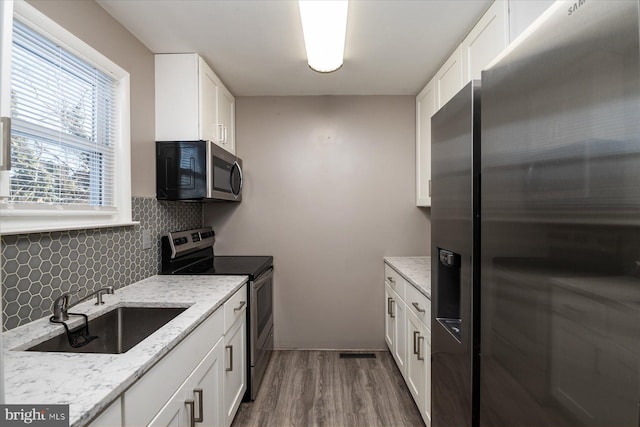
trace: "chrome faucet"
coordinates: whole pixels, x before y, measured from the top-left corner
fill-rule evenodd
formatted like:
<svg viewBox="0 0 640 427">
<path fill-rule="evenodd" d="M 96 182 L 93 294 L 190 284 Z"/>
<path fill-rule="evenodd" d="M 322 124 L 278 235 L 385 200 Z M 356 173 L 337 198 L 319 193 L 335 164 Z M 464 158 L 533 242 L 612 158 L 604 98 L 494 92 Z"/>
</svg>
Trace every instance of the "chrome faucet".
<svg viewBox="0 0 640 427">
<path fill-rule="evenodd" d="M 97 298 L 95 305 L 101 305 L 105 303 L 102 298 L 103 292 L 109 294 L 114 294 L 114 288 L 111 286 L 107 286 L 99 289 L 76 302 L 72 305 L 69 303 L 71 295 L 70 293 L 64 293 L 53 302 L 53 315 L 50 320 L 56 322 L 60 322 L 68 320 L 68 309 L 80 303 L 85 301 L 96 294 Z"/>
</svg>

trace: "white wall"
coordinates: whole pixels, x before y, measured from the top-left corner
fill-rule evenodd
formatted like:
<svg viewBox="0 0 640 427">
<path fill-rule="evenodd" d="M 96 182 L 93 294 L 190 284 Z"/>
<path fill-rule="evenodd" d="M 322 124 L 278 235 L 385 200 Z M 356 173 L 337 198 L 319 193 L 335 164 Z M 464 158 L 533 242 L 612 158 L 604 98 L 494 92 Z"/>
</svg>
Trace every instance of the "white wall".
<svg viewBox="0 0 640 427">
<path fill-rule="evenodd" d="M 132 174 L 132 196 L 155 197 L 155 92 L 154 55 L 144 45 L 93 0 L 28 0 L 29 3 L 130 73 L 131 99 L 131 152 Z"/>
<path fill-rule="evenodd" d="M 238 155 L 244 160 L 245 187 L 241 204 L 211 204 L 205 206 L 205 223 L 213 226 L 217 234 L 216 253 L 234 255 L 273 255 L 275 264 L 275 345 L 280 348 L 384 349 L 383 324 L 383 256 L 428 255 L 430 236 L 429 211 L 415 207 L 415 96 L 311 96 L 306 97 L 238 97 L 236 110 Z"/>
</svg>

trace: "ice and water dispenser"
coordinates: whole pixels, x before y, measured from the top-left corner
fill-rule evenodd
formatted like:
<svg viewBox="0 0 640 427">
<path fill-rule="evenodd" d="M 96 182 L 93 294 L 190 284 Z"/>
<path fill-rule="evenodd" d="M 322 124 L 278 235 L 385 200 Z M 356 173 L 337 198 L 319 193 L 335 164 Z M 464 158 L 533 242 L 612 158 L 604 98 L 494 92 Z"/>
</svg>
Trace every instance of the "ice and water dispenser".
<svg viewBox="0 0 640 427">
<path fill-rule="evenodd" d="M 461 317 L 460 313 L 461 297 L 461 255 L 445 249 L 438 248 L 437 281 L 437 299 L 436 320 L 461 343 Z"/>
</svg>

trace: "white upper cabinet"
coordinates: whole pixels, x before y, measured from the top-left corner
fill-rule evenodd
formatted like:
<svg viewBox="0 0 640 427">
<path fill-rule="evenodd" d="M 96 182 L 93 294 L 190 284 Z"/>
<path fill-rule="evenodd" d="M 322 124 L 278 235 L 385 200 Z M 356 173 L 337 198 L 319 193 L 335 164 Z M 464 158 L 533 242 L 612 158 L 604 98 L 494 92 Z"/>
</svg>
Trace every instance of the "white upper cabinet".
<svg viewBox="0 0 640 427">
<path fill-rule="evenodd" d="M 416 98 L 416 206 L 425 207 L 431 206 L 430 188 L 431 172 L 431 116 L 443 106 L 467 83 L 472 79 L 479 79 L 481 71 L 491 63 L 509 43 L 509 5 L 507 0 L 496 0 L 480 19 L 464 40 L 446 61 Z M 514 1 L 519 3 L 526 0 Z"/>
<path fill-rule="evenodd" d="M 461 44 L 462 54 L 463 78 L 465 83 L 473 79 L 480 79 L 481 70 L 491 63 L 509 43 L 508 18 L 508 3 L 503 0 L 496 0 L 482 17 Z"/>
<path fill-rule="evenodd" d="M 460 45 L 439 70 L 435 77 L 436 95 L 438 109 L 448 102 L 463 86 L 465 82 L 464 78 L 462 62 L 462 50 Z"/>
<path fill-rule="evenodd" d="M 431 116 L 436 112 L 436 100 L 434 83 L 433 81 L 428 84 L 416 98 L 416 185 L 416 206 L 427 207 L 431 205 L 431 193 L 430 189 L 431 173 Z"/>
<path fill-rule="evenodd" d="M 155 56 L 156 133 L 156 141 L 189 140 L 205 140 L 212 141 L 235 155 L 235 99 L 203 59 L 198 54 L 160 54 Z"/>
<path fill-rule="evenodd" d="M 218 140 L 219 144 L 230 152 L 235 154 L 235 97 L 222 85 L 220 85 L 218 91 L 217 103 L 218 123 Z"/>
<path fill-rule="evenodd" d="M 198 58 L 198 74 L 199 94 L 198 98 L 199 112 L 199 120 L 197 125 L 198 139 L 203 140 L 218 141 L 218 120 L 219 110 L 218 112 L 217 94 L 220 89 L 220 83 L 217 77 L 204 61 L 202 58 Z"/>
</svg>

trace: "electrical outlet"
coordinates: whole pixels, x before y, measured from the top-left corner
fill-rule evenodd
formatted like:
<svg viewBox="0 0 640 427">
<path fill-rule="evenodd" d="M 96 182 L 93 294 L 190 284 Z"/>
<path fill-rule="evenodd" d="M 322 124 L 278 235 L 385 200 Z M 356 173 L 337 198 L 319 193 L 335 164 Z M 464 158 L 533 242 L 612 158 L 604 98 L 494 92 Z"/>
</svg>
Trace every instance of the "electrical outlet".
<svg viewBox="0 0 640 427">
<path fill-rule="evenodd" d="M 142 230 L 142 249 L 145 250 L 151 249 L 152 245 L 151 238 L 151 234 L 150 230 Z"/>
</svg>

